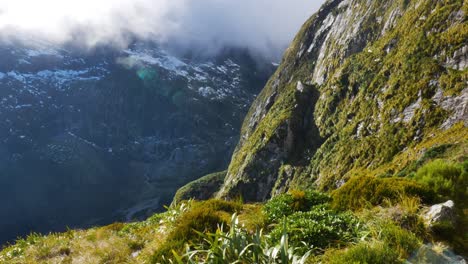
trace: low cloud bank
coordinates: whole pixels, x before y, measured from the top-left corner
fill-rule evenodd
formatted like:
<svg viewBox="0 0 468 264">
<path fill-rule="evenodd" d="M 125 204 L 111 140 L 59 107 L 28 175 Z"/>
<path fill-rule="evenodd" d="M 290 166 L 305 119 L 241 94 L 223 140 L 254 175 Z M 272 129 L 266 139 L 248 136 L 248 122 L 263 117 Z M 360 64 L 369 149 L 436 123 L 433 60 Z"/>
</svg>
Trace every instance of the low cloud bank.
<svg viewBox="0 0 468 264">
<path fill-rule="evenodd" d="M 296 0 L 105 0 L 3 0 L 0 3 L 0 36 L 5 38 L 17 35 L 40 37 L 50 41 L 61 43 L 69 41 L 79 41 L 89 47 L 101 44 L 109 44 L 123 46 L 127 45 L 131 36 L 171 44 L 181 49 L 197 50 L 208 53 L 214 53 L 227 46 L 244 47 L 267 56 L 278 57 L 289 43 L 305 20 L 319 8 L 323 1 Z"/>
</svg>

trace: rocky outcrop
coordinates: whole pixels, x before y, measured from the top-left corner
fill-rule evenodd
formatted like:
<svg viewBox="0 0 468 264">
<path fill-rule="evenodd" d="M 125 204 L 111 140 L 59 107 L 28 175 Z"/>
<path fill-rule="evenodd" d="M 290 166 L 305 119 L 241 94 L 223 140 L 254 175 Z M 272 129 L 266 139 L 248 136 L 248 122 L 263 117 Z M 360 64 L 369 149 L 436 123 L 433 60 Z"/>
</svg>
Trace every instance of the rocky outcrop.
<svg viewBox="0 0 468 264">
<path fill-rule="evenodd" d="M 210 174 L 187 184 L 179 189 L 175 195 L 172 204 L 177 204 L 181 202 L 181 201 L 193 199 L 198 200 L 207 200 L 213 197 L 217 190 L 221 187 L 224 181 L 227 171 Z"/>
<path fill-rule="evenodd" d="M 422 246 L 414 253 L 412 255 L 407 261 L 408 264 L 436 263 L 439 264 L 467 264 L 466 260 L 461 256 L 454 253 L 451 249 L 444 245 L 438 244 L 427 244 Z"/>
<path fill-rule="evenodd" d="M 445 67 L 448 67 L 457 70 L 461 70 L 459 71 L 465 70 L 468 66 L 468 45 L 465 45 L 459 49 L 455 51 L 454 50 L 453 56 L 449 57 L 447 57 L 447 59 L 445 63 Z"/>
<path fill-rule="evenodd" d="M 439 204 L 431 206 L 426 213 L 425 212 L 424 218 L 428 226 L 431 227 L 438 224 L 443 223 L 449 223 L 453 225 L 455 224 L 456 217 L 455 206 L 454 202 L 450 200 L 442 204 Z"/>
<path fill-rule="evenodd" d="M 449 117 L 445 121 L 441 126 L 442 129 L 449 129 L 455 124 L 459 122 L 463 122 L 468 127 L 468 88 L 466 88 L 461 91 L 459 95 L 451 96 L 443 96 L 443 90 L 439 89 L 437 91 L 433 98 L 434 102 L 436 102 L 442 108 L 450 113 Z"/>
<path fill-rule="evenodd" d="M 329 0 L 304 25 L 285 54 L 281 64 L 251 108 L 244 122 L 239 143 L 233 156 L 224 184 L 217 197 L 232 198 L 240 195 L 247 201 L 259 201 L 290 188 L 318 187 L 324 189 L 334 189 L 345 179 L 361 172 L 393 174 L 399 173 L 392 170 L 381 172 L 379 168 L 392 162 L 393 158 L 404 150 L 464 123 L 463 131 L 452 132 L 462 136 L 466 131 L 466 49 L 463 13 L 467 5 L 461 1 L 453 1 L 449 6 L 427 0 L 410 1 Z M 312 96 L 299 96 L 305 92 L 311 91 Z M 453 137 L 454 144 L 462 144 Z"/>
<path fill-rule="evenodd" d="M 254 155 L 246 157 L 248 159 L 241 166 L 236 174 L 233 174 L 233 168 L 231 167 L 228 173 L 225 183 L 218 194 L 218 196 L 229 198 L 241 197 L 247 201 L 262 201 L 270 198 L 275 189 L 284 187 L 279 176 L 279 170 L 282 164 L 287 160 L 294 163 L 299 163 L 304 157 L 304 151 L 310 148 L 315 148 L 320 145 L 322 140 L 311 118 L 314 107 L 314 103 L 318 98 L 318 93 L 314 87 L 298 82 L 295 87 L 294 96 L 292 103 L 293 106 L 291 110 L 293 113 L 288 119 L 282 120 L 278 127 L 270 135 L 264 134 L 261 135 L 261 143 Z M 251 188 L 247 186 L 256 186 Z"/>
</svg>

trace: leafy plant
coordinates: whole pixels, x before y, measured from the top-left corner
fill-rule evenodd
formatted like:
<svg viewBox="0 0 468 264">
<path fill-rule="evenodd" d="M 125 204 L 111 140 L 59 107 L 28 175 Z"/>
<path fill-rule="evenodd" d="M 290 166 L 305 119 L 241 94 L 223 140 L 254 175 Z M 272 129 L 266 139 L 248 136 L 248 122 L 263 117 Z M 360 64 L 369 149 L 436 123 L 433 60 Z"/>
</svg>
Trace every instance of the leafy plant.
<svg viewBox="0 0 468 264">
<path fill-rule="evenodd" d="M 333 247 L 346 244 L 357 239 L 364 228 L 359 221 L 349 212 L 343 213 L 336 212 L 325 208 L 321 206 L 317 206 L 308 212 L 297 212 L 286 218 L 287 227 L 287 233 L 289 237 L 289 241 L 291 245 L 300 249 L 300 254 L 312 249 L 316 252 L 319 252 L 329 247 Z M 272 241 L 278 241 L 283 234 L 284 229 L 280 224 L 274 228 L 270 234 Z"/>
<path fill-rule="evenodd" d="M 273 198 L 265 204 L 264 209 L 265 214 L 269 222 L 273 222 L 281 219 L 285 216 L 289 216 L 295 212 L 302 211 L 308 211 L 314 206 L 326 203 L 331 200 L 329 196 L 325 194 L 313 190 L 303 191 L 295 191 L 293 190 L 288 193 L 277 196 Z"/>
<path fill-rule="evenodd" d="M 242 204 L 220 200 L 209 200 L 196 203 L 179 217 L 174 220 L 175 225 L 167 237 L 166 240 L 158 249 L 154 254 L 152 258 L 152 263 L 157 263 L 162 261 L 173 254 L 172 251 L 181 252 L 187 243 L 197 243 L 203 239 L 198 234 L 208 232 L 215 232 L 221 224 L 221 227 L 229 221 L 226 217 L 226 214 L 230 215 L 235 212 L 241 210 Z"/>
<path fill-rule="evenodd" d="M 264 235 L 262 230 L 258 230 L 254 233 L 250 234 L 240 227 L 238 218 L 235 213 L 232 217 L 229 231 L 225 232 L 222 227 L 217 229 L 216 233 L 210 233 L 204 234 L 199 231 L 199 235 L 204 238 L 204 242 L 194 246 L 193 249 L 188 247 L 185 254 L 181 256 L 174 251 L 174 258 L 176 263 L 210 263 L 214 264 L 231 263 L 257 263 L 261 264 L 274 263 L 287 263 L 300 264 L 305 263 L 310 253 L 300 256 L 294 255 L 295 249 L 289 246 L 286 225 L 284 221 L 282 235 L 278 245 L 273 247 L 269 247 L 267 236 Z"/>
</svg>

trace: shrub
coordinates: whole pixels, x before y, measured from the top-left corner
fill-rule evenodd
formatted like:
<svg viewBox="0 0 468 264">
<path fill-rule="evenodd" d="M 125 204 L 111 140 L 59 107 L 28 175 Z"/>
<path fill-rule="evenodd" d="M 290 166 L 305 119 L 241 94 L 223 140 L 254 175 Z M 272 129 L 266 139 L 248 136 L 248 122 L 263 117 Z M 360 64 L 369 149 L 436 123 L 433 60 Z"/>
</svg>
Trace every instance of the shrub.
<svg viewBox="0 0 468 264">
<path fill-rule="evenodd" d="M 287 230 L 291 246 L 301 248 L 301 254 L 310 249 L 321 250 L 331 247 L 342 245 L 354 240 L 358 237 L 361 230 L 361 226 L 358 220 L 350 213 L 338 213 L 334 211 L 326 209 L 322 206 L 316 206 L 312 211 L 306 212 L 297 212 L 286 218 Z M 272 241 L 279 241 L 283 231 L 282 227 L 279 225 L 274 228 L 270 234 Z"/>
<path fill-rule="evenodd" d="M 398 254 L 391 248 L 383 243 L 375 241 L 373 242 L 362 242 L 348 249 L 341 251 L 331 251 L 326 254 L 324 258 L 324 263 L 335 264 L 351 263 L 356 264 L 393 264 L 402 263 L 398 258 Z"/>
<path fill-rule="evenodd" d="M 204 208 L 208 210 L 208 209 L 216 211 L 223 211 L 231 214 L 241 210 L 243 206 L 240 202 L 232 201 L 228 201 L 216 199 L 210 199 L 212 200 L 203 201 L 196 204 L 195 204 L 194 208 Z"/>
<path fill-rule="evenodd" d="M 355 210 L 360 209 L 368 205 L 379 205 L 386 201 L 397 202 L 404 196 L 413 196 L 420 197 L 423 202 L 433 202 L 435 194 L 431 189 L 424 185 L 412 180 L 400 178 L 378 178 L 369 176 L 353 177 L 340 188 L 334 191 L 332 194 L 333 201 L 332 206 L 337 209 L 350 209 Z"/>
<path fill-rule="evenodd" d="M 325 194 L 311 190 L 307 191 L 290 191 L 289 193 L 280 195 L 273 198 L 268 202 L 264 205 L 264 211 L 268 221 L 271 222 L 277 221 L 285 216 L 289 216 L 295 212 L 302 211 L 308 211 L 314 206 L 318 205 L 323 204 L 330 201 L 330 197 Z"/>
<path fill-rule="evenodd" d="M 435 160 L 425 165 L 419 169 L 414 177 L 415 180 L 428 186 L 445 199 L 453 199 L 458 202 L 465 202 L 468 198 L 468 172 L 466 168 L 468 163 L 468 160 L 463 164 L 456 164 L 447 162 L 440 160 Z"/>
<path fill-rule="evenodd" d="M 442 157 L 446 154 L 448 150 L 452 148 L 454 146 L 451 144 L 443 144 L 441 145 L 435 146 L 427 150 L 420 159 L 411 163 L 395 176 L 404 177 L 411 175 L 412 175 L 421 167 L 427 162 L 433 159 Z"/>
<path fill-rule="evenodd" d="M 377 238 L 382 241 L 388 246 L 392 248 L 401 258 L 407 258 L 411 252 L 415 251 L 419 247 L 421 243 L 417 237 L 412 233 L 402 228 L 391 223 L 385 223 L 379 227 Z"/>
</svg>

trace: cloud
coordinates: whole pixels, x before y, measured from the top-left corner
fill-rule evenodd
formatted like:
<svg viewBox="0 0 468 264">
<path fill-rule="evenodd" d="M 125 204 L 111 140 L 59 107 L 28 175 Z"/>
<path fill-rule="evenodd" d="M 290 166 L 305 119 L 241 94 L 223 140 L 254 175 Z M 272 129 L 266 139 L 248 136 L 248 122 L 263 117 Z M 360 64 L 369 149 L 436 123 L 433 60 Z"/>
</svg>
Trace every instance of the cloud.
<svg viewBox="0 0 468 264">
<path fill-rule="evenodd" d="M 77 39 L 77 31 L 80 41 L 90 46 L 102 43 L 109 43 L 126 46 L 129 35 L 168 43 L 178 47 L 202 50 L 206 52 L 213 52 L 226 46 L 246 47 L 273 56 L 281 53 L 307 18 L 318 9 L 323 1 L 298 0 L 108 0 L 0 0 L 0 35 L 14 34 L 19 31 L 25 34 L 42 36 L 51 41 L 64 42 Z"/>
</svg>

